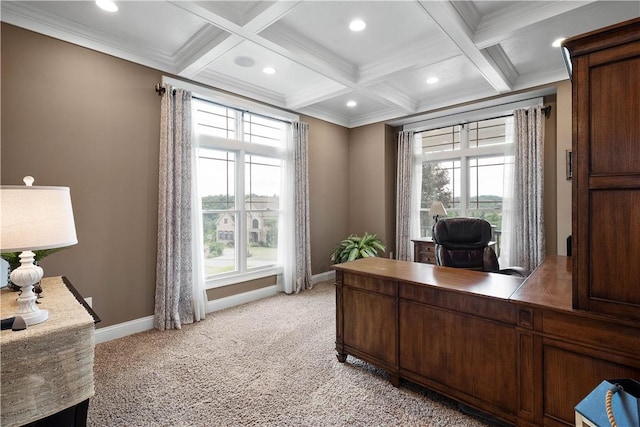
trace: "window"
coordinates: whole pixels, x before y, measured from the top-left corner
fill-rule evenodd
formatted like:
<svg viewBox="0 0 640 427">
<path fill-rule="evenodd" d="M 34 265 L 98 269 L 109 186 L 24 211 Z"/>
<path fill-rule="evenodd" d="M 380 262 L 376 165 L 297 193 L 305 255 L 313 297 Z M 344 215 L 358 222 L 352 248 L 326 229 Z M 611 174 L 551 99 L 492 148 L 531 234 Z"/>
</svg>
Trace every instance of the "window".
<svg viewBox="0 0 640 427">
<path fill-rule="evenodd" d="M 433 201 L 440 201 L 445 205 L 449 217 L 464 216 L 485 218 L 494 228 L 493 240 L 499 241 L 502 219 L 503 177 L 506 165 L 512 158 L 505 155 L 511 143 L 506 131 L 511 127 L 512 115 L 427 130 L 415 134 L 422 153 L 422 177 L 420 197 L 420 236 L 430 237 L 433 220 L 429 214 L 429 208 Z"/>
<path fill-rule="evenodd" d="M 208 287 L 215 287 L 277 273 L 282 264 L 278 257 L 279 226 L 283 188 L 282 174 L 286 159 L 286 140 L 289 123 L 280 120 L 194 98 L 193 103 L 194 132 L 197 145 L 198 196 L 201 202 L 205 273 Z"/>
</svg>

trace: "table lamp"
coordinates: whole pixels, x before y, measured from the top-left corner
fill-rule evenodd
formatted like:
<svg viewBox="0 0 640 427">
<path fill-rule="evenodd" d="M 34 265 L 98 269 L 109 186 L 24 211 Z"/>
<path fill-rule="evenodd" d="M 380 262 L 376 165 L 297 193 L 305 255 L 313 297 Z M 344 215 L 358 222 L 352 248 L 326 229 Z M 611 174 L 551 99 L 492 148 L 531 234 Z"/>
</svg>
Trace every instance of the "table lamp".
<svg viewBox="0 0 640 427">
<path fill-rule="evenodd" d="M 434 218 L 434 223 L 438 221 L 438 217 L 441 216 L 447 216 L 447 212 L 442 202 L 438 201 L 434 201 L 431 206 L 429 210 L 429 214 Z"/>
<path fill-rule="evenodd" d="M 37 307 L 36 302 L 37 297 L 33 290 L 33 285 L 39 282 L 43 276 L 42 268 L 34 264 L 34 250 L 59 248 L 76 244 L 77 240 L 69 188 L 65 187 L 32 186 L 34 179 L 28 176 L 24 178 L 25 186 L 1 186 L 0 197 L 0 252 L 20 252 L 20 266 L 12 271 L 10 275 L 11 281 L 22 289 L 17 301 L 18 309 L 14 316 L 21 316 L 29 326 L 45 321 L 48 317 L 48 312 Z"/>
</svg>

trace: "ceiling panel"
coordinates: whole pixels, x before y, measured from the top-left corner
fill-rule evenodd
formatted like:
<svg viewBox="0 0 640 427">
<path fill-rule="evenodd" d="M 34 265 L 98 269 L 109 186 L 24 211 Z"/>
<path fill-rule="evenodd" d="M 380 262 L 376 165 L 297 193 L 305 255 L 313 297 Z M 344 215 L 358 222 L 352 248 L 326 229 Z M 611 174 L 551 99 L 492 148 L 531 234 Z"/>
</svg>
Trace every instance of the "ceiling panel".
<svg viewBox="0 0 640 427">
<path fill-rule="evenodd" d="M 492 87 L 482 76 L 463 54 L 450 59 L 405 73 L 394 80 L 391 84 L 395 89 L 412 95 L 421 105 L 426 106 L 433 102 L 448 98 L 457 103 L 456 96 L 460 99 L 466 98 L 466 94 L 492 93 Z M 425 81 L 430 77 L 436 77 L 440 80 L 434 84 L 429 84 Z"/>
<path fill-rule="evenodd" d="M 415 2 L 401 1 L 308 1 L 300 4 L 275 25 L 276 30 L 281 26 L 280 31 L 293 31 L 331 51 L 344 60 L 359 66 L 378 61 L 386 56 L 391 56 L 404 46 L 412 45 L 418 42 L 428 42 L 431 37 L 439 37 L 440 33 L 423 10 Z M 353 32 L 348 28 L 350 21 L 356 18 L 364 20 L 368 26 L 360 32 Z"/>
<path fill-rule="evenodd" d="M 99 10 L 93 1 L 4 1 L 0 3 L 1 21 L 128 60 L 195 82 L 229 91 L 280 107 L 349 127 L 415 115 L 434 109 L 534 88 L 568 78 L 559 51 L 549 45 L 558 36 L 568 37 L 640 16 L 640 1 L 457 1 L 418 1 L 396 0 L 364 1 L 158 1 L 116 1 L 121 10 L 112 14 Z M 354 17 L 364 19 L 368 25 L 361 33 L 352 33 L 347 26 Z M 254 63 L 252 67 L 237 66 L 236 57 L 251 57 Z M 427 85 L 425 81 L 432 74 L 441 79 L 437 85 Z M 267 64 L 277 69 L 276 74 L 268 75 L 261 71 Z M 348 108 L 345 104 L 350 98 L 358 101 L 357 108 Z"/>
<path fill-rule="evenodd" d="M 265 49 L 255 43 L 248 41 L 243 41 L 218 58 L 207 67 L 207 71 L 214 71 L 230 78 L 237 79 L 251 85 L 267 88 L 271 91 L 276 92 L 285 96 L 294 94 L 304 89 L 311 87 L 325 86 L 333 82 L 320 74 L 296 63 L 278 54 Z M 249 58 L 255 63 L 251 66 L 242 66 L 235 62 L 239 58 Z M 267 74 L 262 71 L 266 67 L 272 67 L 277 71 L 273 74 Z"/>
</svg>

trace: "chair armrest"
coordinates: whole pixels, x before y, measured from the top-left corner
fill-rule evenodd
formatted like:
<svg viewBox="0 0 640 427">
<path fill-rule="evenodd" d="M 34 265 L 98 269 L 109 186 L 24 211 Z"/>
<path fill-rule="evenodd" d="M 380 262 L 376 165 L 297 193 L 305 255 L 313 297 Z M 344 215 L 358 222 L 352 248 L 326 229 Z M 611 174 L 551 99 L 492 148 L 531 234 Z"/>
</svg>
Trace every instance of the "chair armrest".
<svg viewBox="0 0 640 427">
<path fill-rule="evenodd" d="M 523 277 L 527 277 L 530 273 L 525 269 L 521 267 L 513 266 L 511 267 L 507 267 L 498 271 L 498 273 L 508 275 L 518 276 Z"/>
</svg>

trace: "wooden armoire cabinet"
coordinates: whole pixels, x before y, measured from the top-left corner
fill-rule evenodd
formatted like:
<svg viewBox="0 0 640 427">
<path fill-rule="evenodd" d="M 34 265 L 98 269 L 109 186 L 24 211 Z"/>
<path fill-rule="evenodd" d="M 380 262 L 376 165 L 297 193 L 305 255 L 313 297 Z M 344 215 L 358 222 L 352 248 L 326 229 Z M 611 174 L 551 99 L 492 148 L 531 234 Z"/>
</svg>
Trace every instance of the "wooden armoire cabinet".
<svg viewBox="0 0 640 427">
<path fill-rule="evenodd" d="M 562 46 L 570 57 L 573 99 L 573 183 L 572 229 L 573 241 L 573 308 L 631 319 L 640 320 L 640 19 L 635 19 L 566 40 Z"/>
</svg>

